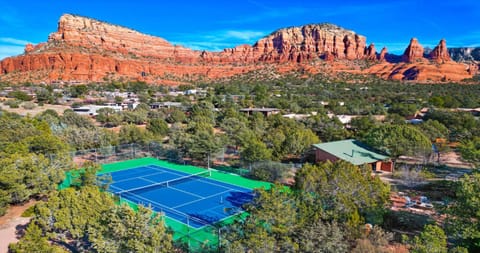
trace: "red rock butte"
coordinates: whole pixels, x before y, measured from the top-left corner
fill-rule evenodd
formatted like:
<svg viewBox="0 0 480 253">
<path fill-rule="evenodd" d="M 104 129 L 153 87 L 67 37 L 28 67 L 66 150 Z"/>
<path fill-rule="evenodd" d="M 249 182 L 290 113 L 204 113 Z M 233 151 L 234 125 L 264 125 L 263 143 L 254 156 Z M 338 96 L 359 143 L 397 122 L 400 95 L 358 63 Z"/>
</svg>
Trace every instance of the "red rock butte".
<svg viewBox="0 0 480 253">
<path fill-rule="evenodd" d="M 198 51 L 172 44 L 161 38 L 144 34 L 131 29 L 80 16 L 65 14 L 59 19 L 57 31 L 49 35 L 47 42 L 36 45 L 26 45 L 24 54 L 3 59 L 0 63 L 0 80 L 12 82 L 54 82 L 58 81 L 101 82 L 115 80 L 141 80 L 149 83 L 166 84 L 175 84 L 229 77 L 262 69 L 276 71 L 280 73 L 299 70 L 314 73 L 324 72 L 333 75 L 340 72 L 347 72 L 357 74 L 373 74 L 386 79 L 428 81 L 459 81 L 473 76 L 478 71 L 478 65 L 458 63 L 451 60 L 444 40 L 425 58 L 423 48 L 415 38 L 411 40 L 402 58 L 403 62 L 388 62 L 388 55 L 385 46 L 378 55 L 373 43 L 367 46 L 366 37 L 332 24 L 312 24 L 278 30 L 259 40 L 253 45 L 242 45 L 219 52 Z M 369 62 L 368 68 L 361 67 L 358 61 Z"/>
</svg>

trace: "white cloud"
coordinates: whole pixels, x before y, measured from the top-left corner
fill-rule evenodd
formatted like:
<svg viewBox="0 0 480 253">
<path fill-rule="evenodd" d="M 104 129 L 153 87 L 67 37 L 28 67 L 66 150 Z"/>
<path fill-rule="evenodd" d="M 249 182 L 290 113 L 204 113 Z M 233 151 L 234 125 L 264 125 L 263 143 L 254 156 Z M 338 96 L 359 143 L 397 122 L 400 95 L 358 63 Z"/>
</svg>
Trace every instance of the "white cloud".
<svg viewBox="0 0 480 253">
<path fill-rule="evenodd" d="M 252 31 L 248 30 L 242 31 L 236 31 L 230 30 L 232 31 L 227 31 L 222 35 L 226 38 L 234 38 L 239 39 L 245 41 L 250 41 L 253 39 L 257 39 L 261 37 L 266 35 L 266 33 L 261 31 Z"/>
<path fill-rule="evenodd" d="M 34 44 L 32 42 L 20 39 L 8 37 L 0 37 L 0 60 L 6 58 L 6 57 L 15 56 L 23 53 L 25 45 L 31 43 L 29 44 Z"/>
<path fill-rule="evenodd" d="M 229 43 L 215 42 L 209 42 L 189 41 L 177 41 L 173 42 L 170 42 L 173 44 L 180 45 L 190 49 L 204 51 L 202 50 L 213 51 L 223 51 L 223 49 L 228 48 L 233 46 Z"/>
<path fill-rule="evenodd" d="M 6 43 L 8 44 L 19 45 L 23 46 L 27 44 L 32 44 L 34 43 L 25 40 L 13 38 L 7 37 L 0 37 L 0 42 Z"/>
<path fill-rule="evenodd" d="M 196 34 L 189 33 L 187 34 L 176 34 L 172 36 L 172 43 L 182 45 L 189 48 L 196 50 L 221 51 L 226 48 L 231 48 L 243 44 L 252 44 L 262 37 L 269 34 L 263 31 L 245 30 L 219 30 L 217 31 L 210 31 L 206 33 Z"/>
<path fill-rule="evenodd" d="M 480 43 L 477 41 L 480 41 L 480 31 L 471 31 L 473 32 L 463 34 L 459 36 L 454 36 L 450 38 L 447 38 L 447 47 L 476 47 L 480 46 Z"/>
<path fill-rule="evenodd" d="M 0 44 L 0 60 L 4 59 L 4 58 L 21 54 L 24 52 L 24 47 L 22 46 L 17 46 Z"/>
</svg>

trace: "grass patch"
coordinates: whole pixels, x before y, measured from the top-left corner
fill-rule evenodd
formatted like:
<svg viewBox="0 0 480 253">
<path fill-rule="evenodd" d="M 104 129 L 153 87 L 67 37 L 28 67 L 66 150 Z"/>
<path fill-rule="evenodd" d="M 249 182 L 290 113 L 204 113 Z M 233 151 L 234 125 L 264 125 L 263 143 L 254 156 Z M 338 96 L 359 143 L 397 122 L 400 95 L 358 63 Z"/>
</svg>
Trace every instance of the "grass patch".
<svg viewBox="0 0 480 253">
<path fill-rule="evenodd" d="M 32 206 L 31 206 L 24 211 L 21 215 L 21 217 L 33 217 L 34 213 L 34 211 L 35 205 L 34 205 Z"/>
</svg>

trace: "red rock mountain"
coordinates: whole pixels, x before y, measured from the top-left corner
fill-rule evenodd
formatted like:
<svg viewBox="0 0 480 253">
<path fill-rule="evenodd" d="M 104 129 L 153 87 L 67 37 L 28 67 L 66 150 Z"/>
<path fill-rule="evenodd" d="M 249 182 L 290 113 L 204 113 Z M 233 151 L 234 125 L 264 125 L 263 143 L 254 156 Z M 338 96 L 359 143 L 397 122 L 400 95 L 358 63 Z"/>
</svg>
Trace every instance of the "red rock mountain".
<svg viewBox="0 0 480 253">
<path fill-rule="evenodd" d="M 373 43 L 366 47 L 366 38 L 353 32 L 331 24 L 315 24 L 281 29 L 261 39 L 252 46 L 243 45 L 217 52 L 197 51 L 173 44 L 161 38 L 143 34 L 134 30 L 84 17 L 67 14 L 61 17 L 58 23 L 58 30 L 50 35 L 47 42 L 36 45 L 26 45 L 24 55 L 6 58 L 0 62 L 0 81 L 25 82 L 79 81 L 83 82 L 117 80 L 143 80 L 151 83 L 174 84 L 209 79 L 222 78 L 261 69 L 272 69 L 278 72 L 301 70 L 312 73 L 325 72 L 331 74 L 342 72 L 349 72 L 357 74 L 374 74 L 382 77 L 396 79 L 435 80 L 459 80 L 470 77 L 473 73 L 467 72 L 465 66 L 449 60 L 444 39 L 432 52 L 431 58 L 437 62 L 446 62 L 455 67 L 455 76 L 442 69 L 419 68 L 417 75 L 412 75 L 410 70 L 406 75 L 403 65 L 387 63 L 385 47 L 378 56 Z M 416 39 L 412 39 L 403 57 L 406 62 L 414 64 L 423 60 L 423 49 Z M 352 60 L 366 60 L 375 62 L 371 68 L 364 69 L 354 64 Z M 436 72 L 433 79 L 429 77 L 428 71 Z M 436 77 L 438 71 L 446 73 L 439 78 Z M 429 65 L 427 59 L 423 64 Z"/>
<path fill-rule="evenodd" d="M 423 56 L 424 52 L 424 48 L 421 46 L 416 38 L 412 38 L 409 45 L 408 46 L 405 51 L 402 58 L 405 62 L 413 62 L 424 59 Z"/>
<path fill-rule="evenodd" d="M 429 55 L 431 59 L 438 62 L 442 62 L 449 61 L 451 60 L 450 55 L 446 46 L 446 42 L 445 39 L 441 39 L 439 43 L 433 50 Z"/>
</svg>

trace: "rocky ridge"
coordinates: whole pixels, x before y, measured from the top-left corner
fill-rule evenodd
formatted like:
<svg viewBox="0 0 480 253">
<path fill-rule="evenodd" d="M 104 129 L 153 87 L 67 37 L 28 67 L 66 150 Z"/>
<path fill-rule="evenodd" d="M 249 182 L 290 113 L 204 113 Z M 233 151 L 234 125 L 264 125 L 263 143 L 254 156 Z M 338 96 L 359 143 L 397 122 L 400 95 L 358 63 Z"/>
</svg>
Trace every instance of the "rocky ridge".
<svg viewBox="0 0 480 253">
<path fill-rule="evenodd" d="M 221 78 L 241 74 L 260 69 L 273 68 L 280 72 L 301 70 L 310 73 L 326 72 L 334 74 L 338 72 L 346 72 L 358 74 L 374 74 L 386 78 L 406 80 L 460 80 L 471 77 L 473 67 L 468 70 L 466 65 L 451 61 L 444 40 L 432 51 L 428 61 L 424 56 L 424 49 L 416 39 L 412 39 L 403 56 L 404 63 L 393 63 L 388 61 L 389 56 L 385 47 L 378 55 L 373 43 L 367 46 L 366 37 L 332 24 L 312 24 L 299 27 L 292 27 L 278 30 L 261 39 L 253 45 L 242 45 L 219 52 L 198 51 L 172 44 L 161 38 L 144 34 L 127 28 L 83 17 L 67 14 L 60 18 L 57 31 L 49 35 L 47 42 L 36 45 L 26 45 L 24 55 L 6 58 L 0 62 L 0 80 L 16 82 L 30 81 L 34 82 L 71 81 L 79 81 L 140 80 L 152 83 L 175 84 L 200 80 Z M 414 71 L 402 68 L 414 64 L 433 65 L 433 62 L 447 64 L 441 68 L 434 69 L 422 67 Z M 372 62 L 372 67 L 363 69 L 353 63 L 358 60 Z M 454 75 L 446 69 L 455 69 Z M 439 78 L 437 71 L 443 71 Z M 430 71 L 435 71 L 434 75 L 429 75 Z M 383 73 L 389 70 L 396 73 Z"/>
<path fill-rule="evenodd" d="M 442 63 L 447 61 L 451 61 L 450 55 L 447 48 L 445 39 L 441 39 L 439 43 L 433 50 L 429 55 L 429 57 L 433 60 L 437 62 L 441 62 Z"/>
<path fill-rule="evenodd" d="M 480 62 L 480 47 L 465 47 L 461 48 L 449 48 L 448 51 L 451 56 L 452 60 L 460 62 L 469 62 L 473 61 Z"/>
</svg>

